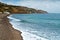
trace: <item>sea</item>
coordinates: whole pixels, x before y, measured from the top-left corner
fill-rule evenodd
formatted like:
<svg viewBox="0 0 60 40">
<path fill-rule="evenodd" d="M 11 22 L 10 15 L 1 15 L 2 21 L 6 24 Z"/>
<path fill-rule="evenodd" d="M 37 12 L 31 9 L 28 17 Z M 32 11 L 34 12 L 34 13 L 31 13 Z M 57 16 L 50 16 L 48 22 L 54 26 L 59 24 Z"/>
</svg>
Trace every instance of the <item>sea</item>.
<svg viewBox="0 0 60 40">
<path fill-rule="evenodd" d="M 21 34 L 24 40 L 60 40 L 60 13 L 50 13 L 42 14 L 44 13 L 41 14 L 33 13 L 31 14 L 13 14 L 8 17 L 10 22 L 13 26 L 13 28 L 14 28 L 22 32 L 22 34 Z"/>
</svg>

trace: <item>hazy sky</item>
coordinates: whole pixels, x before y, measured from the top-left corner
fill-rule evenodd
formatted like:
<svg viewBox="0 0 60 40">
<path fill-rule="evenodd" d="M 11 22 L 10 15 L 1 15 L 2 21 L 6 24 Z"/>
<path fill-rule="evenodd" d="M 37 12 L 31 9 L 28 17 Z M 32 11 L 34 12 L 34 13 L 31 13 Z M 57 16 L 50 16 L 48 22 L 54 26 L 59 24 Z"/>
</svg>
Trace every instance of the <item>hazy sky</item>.
<svg viewBox="0 0 60 40">
<path fill-rule="evenodd" d="M 47 11 L 51 13 L 60 13 L 60 0 L 0 0 L 2 2 L 9 4 L 16 5 L 25 6 L 37 9 L 41 9 Z"/>
</svg>

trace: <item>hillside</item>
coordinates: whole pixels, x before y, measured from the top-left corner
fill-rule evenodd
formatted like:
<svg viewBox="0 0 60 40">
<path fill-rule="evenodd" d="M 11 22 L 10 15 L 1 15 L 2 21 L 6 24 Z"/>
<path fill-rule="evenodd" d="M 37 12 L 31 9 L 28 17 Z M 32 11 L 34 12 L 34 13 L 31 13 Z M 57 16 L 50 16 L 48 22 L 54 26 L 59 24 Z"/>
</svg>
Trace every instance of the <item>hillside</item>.
<svg viewBox="0 0 60 40">
<path fill-rule="evenodd" d="M 37 10 L 33 8 L 23 7 L 25 6 L 20 6 L 8 5 L 0 2 L 0 12 L 8 11 L 9 12 L 13 14 L 14 13 L 27 13 L 25 14 L 32 13 L 48 13 L 45 11 L 41 10 Z"/>
</svg>

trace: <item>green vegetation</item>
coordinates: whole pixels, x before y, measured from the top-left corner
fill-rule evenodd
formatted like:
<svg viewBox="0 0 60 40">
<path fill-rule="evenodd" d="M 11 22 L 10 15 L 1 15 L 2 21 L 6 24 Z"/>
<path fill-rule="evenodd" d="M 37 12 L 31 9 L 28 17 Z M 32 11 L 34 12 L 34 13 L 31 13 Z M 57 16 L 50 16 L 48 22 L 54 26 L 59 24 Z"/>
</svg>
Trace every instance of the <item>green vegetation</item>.
<svg viewBox="0 0 60 40">
<path fill-rule="evenodd" d="M 37 10 L 35 9 L 22 6 L 20 6 L 8 5 L 0 2 L 0 12 L 4 12 L 7 11 L 11 13 L 48 13 L 45 11 L 41 10 Z"/>
</svg>

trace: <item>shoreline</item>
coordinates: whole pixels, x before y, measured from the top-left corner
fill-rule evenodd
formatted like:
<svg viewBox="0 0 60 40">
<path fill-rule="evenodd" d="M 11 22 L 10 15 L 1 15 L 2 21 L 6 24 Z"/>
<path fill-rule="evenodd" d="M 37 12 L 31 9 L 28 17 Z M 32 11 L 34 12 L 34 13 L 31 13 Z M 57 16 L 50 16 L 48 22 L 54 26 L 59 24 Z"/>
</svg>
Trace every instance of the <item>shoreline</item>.
<svg viewBox="0 0 60 40">
<path fill-rule="evenodd" d="M 23 38 L 21 34 L 22 34 L 22 32 L 17 30 L 13 28 L 11 24 L 9 23 L 9 19 L 6 17 L 10 15 L 8 14 L 1 13 L 3 14 L 1 14 L 0 12 L 0 40 L 23 40 Z"/>
</svg>

